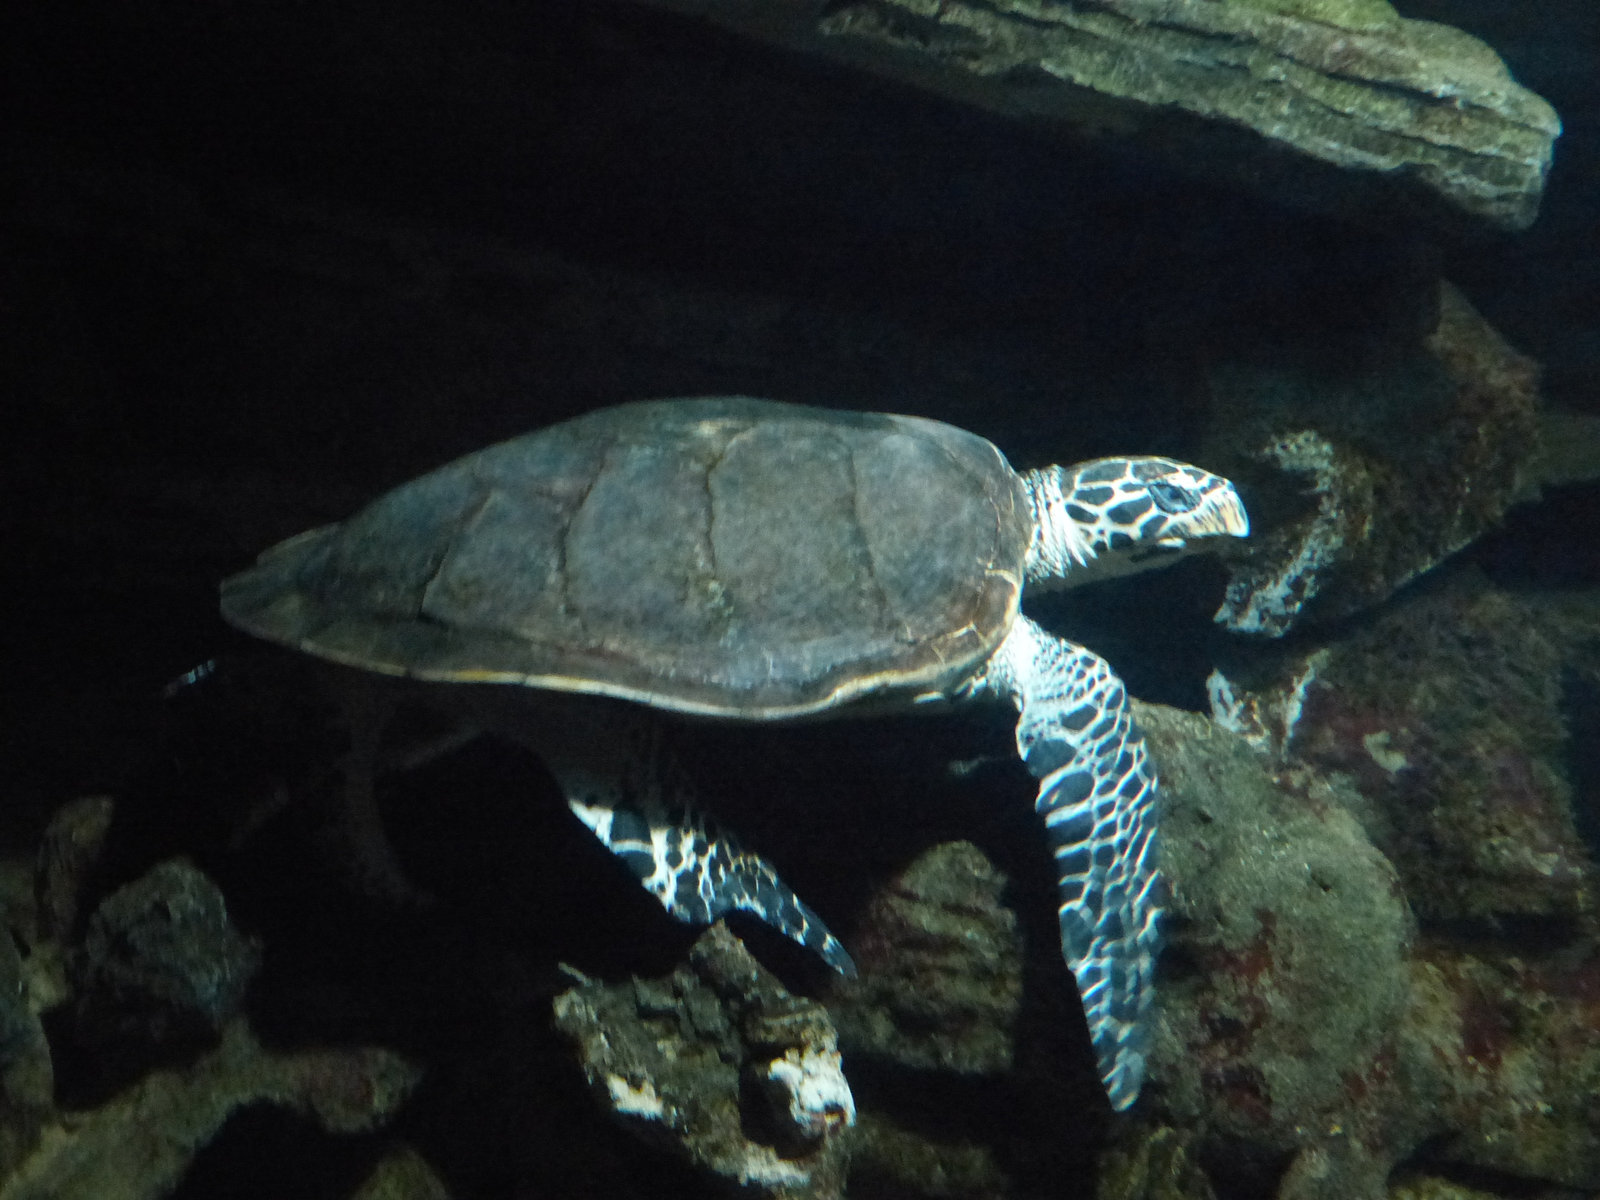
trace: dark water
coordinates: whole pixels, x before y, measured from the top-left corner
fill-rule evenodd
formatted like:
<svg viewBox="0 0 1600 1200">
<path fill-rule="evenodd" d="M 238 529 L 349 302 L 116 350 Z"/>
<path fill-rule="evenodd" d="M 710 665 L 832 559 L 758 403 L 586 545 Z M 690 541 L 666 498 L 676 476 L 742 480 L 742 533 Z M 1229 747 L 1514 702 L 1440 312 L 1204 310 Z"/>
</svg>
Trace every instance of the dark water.
<svg viewBox="0 0 1600 1200">
<path fill-rule="evenodd" d="M 1407 220 L 1359 226 L 1204 179 L 1155 153 L 1086 141 L 630 5 L 419 7 L 42 8 L 6 17 L 3 56 L 15 106 L 6 122 L 0 523 L 10 555 L 0 647 L 0 767 L 8 923 L 37 998 L 48 952 L 81 946 L 89 910 L 160 861 L 184 855 L 221 888 L 233 924 L 262 948 L 243 1012 L 273 1050 L 379 1045 L 423 1066 L 424 1082 L 381 1128 L 331 1132 L 315 1114 L 257 1096 L 203 1137 L 191 1168 L 129 1195 L 350 1197 L 403 1144 L 458 1196 L 711 1195 L 709 1176 L 606 1119 L 549 1015 L 565 963 L 606 982 L 670 974 L 693 942 L 562 809 L 550 772 L 527 750 L 486 739 L 390 778 L 380 789 L 391 841 L 434 907 L 399 909 L 352 888 L 331 832 L 346 736 L 308 678 L 220 620 L 215 586 L 280 538 L 346 515 L 383 489 L 496 440 L 623 399 L 727 393 L 935 416 L 991 438 L 1019 468 L 1134 451 L 1236 466 L 1261 546 L 1316 506 L 1309 486 L 1243 457 L 1250 421 L 1228 380 L 1297 377 L 1357 385 L 1414 352 L 1448 279 L 1508 345 L 1537 363 L 1545 481 L 1420 578 L 1266 643 L 1216 624 L 1231 565 L 1212 559 L 1030 603 L 1030 613 L 1108 658 L 1138 700 L 1203 714 L 1212 668 L 1265 693 L 1319 649 L 1332 652 L 1294 767 L 1355 781 L 1345 800 L 1417 922 L 1408 956 L 1449 982 L 1450 1035 L 1475 1064 L 1376 1174 L 1400 1188 L 1413 1172 L 1499 1196 L 1579 1197 L 1600 1186 L 1600 1160 L 1583 1081 L 1600 1072 L 1594 914 L 1600 765 L 1600 18 L 1583 3 L 1522 6 L 1461 1 L 1402 6 L 1485 39 L 1565 122 L 1539 219 L 1526 233 L 1438 234 Z M 862 1112 L 882 1122 L 858 1157 L 849 1195 L 1090 1195 L 1105 1151 L 1170 1123 L 1218 1197 L 1271 1196 L 1304 1144 L 1236 1032 L 1254 1018 L 1217 1004 L 1205 1016 L 1216 1053 L 1192 1094 L 1161 1082 L 1131 1119 L 1106 1112 L 1051 914 L 1053 875 L 1003 711 L 750 729 L 688 724 L 676 750 L 709 799 L 847 939 L 866 936 L 874 897 L 923 853 L 966 839 L 1008 880 L 999 900 L 1018 928 L 1017 1058 L 1011 1069 L 960 1073 L 864 1050 L 845 1063 Z M 69 1002 L 43 1021 L 54 1084 L 4 1083 L 11 1106 L 38 1112 L 0 1130 L 5 1171 L 63 1111 L 101 1111 L 160 1067 L 181 1071 L 212 1050 L 213 1034 L 105 1033 Z M 77 922 L 47 935 L 27 897 L 45 823 L 75 796 L 117 798 L 104 849 L 83 872 Z M 1234 944 L 1221 968 L 1217 915 L 1175 919 L 1163 977 L 1185 1005 L 1249 957 Z M 1351 1097 L 1303 1110 L 1382 1144 L 1381 1058 L 1349 1065 Z M 735 930 L 794 993 L 836 998 L 826 969 L 771 931 L 745 920 Z M 1394 450 L 1347 411 L 1321 414 L 1381 462 Z M 163 684 L 215 656 L 220 678 L 163 700 Z M 348 1095 L 373 1083 L 343 1058 L 325 1070 Z M 1323 1003 L 1284 985 L 1272 1005 Z"/>
</svg>

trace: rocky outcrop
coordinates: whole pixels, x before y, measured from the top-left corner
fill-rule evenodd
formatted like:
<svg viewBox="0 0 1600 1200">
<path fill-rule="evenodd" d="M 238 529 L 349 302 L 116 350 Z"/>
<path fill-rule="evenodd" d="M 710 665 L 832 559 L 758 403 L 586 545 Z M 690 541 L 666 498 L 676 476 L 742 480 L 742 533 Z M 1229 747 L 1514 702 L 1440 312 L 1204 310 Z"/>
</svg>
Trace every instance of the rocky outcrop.
<svg viewBox="0 0 1600 1200">
<path fill-rule="evenodd" d="M 367 1132 L 387 1124 L 421 1079 L 419 1069 L 395 1053 L 377 1048 L 278 1052 L 262 1048 L 243 1019 L 234 1019 L 224 1028 L 217 1047 L 188 1066 L 152 1071 L 131 1088 L 91 1112 L 77 1113 L 46 1130 L 36 1150 L 0 1188 L 3 1200 L 153 1200 L 170 1194 L 184 1178 L 196 1156 L 237 1112 L 253 1106 L 284 1107 L 332 1134 Z"/>
<path fill-rule="evenodd" d="M 917 1069 L 981 1073 L 1008 1070 L 1015 1052 L 1014 1025 L 1022 988 L 1022 944 L 1015 915 L 1000 899 L 1007 880 L 970 842 L 943 843 L 923 853 L 878 892 L 858 924 L 854 947 L 863 969 L 860 979 L 838 983 L 831 1005 L 847 1052 L 877 1055 Z"/>
<path fill-rule="evenodd" d="M 260 965 L 261 947 L 234 927 L 218 885 L 185 859 L 169 859 L 108 895 L 90 911 L 80 938 L 71 933 L 94 894 L 89 884 L 116 808 L 111 798 L 90 796 L 63 807 L 47 830 L 32 884 L 37 904 L 27 904 L 13 878 L 0 881 L 0 1086 L 0 1197 L 4 1200 L 149 1200 L 170 1194 L 188 1177 L 195 1160 L 241 1110 L 282 1109 L 329 1134 L 367 1133 L 388 1124 L 423 1077 L 420 1067 L 394 1051 L 373 1045 L 284 1048 L 264 1045 L 243 1009 L 248 988 Z M 65 1060 L 76 1083 L 58 1087 L 56 1060 Z M 435 1197 L 420 1182 L 389 1196 Z M 84 1087 L 84 1063 L 93 1063 L 93 1083 Z"/>
<path fill-rule="evenodd" d="M 1277 1184 L 1279 1197 L 1378 1200 L 1388 1168 L 1411 1152 L 1425 1131 L 1394 1118 L 1394 1028 L 1408 1008 L 1412 921 L 1392 867 L 1369 841 L 1336 790 L 1320 780 L 1277 778 L 1238 739 L 1188 714 L 1148 708 L 1140 712 L 1167 783 L 1162 858 L 1173 887 L 1172 936 L 1152 1064 L 1152 1091 L 1171 1124 L 1199 1133 L 1209 1158 L 1226 1160 L 1234 1183 L 1260 1188 L 1289 1162 L 1290 1175 Z M 1327 1189 L 1293 1178 L 1325 1160 Z"/>
<path fill-rule="evenodd" d="M 1217 619 L 1235 632 L 1281 636 L 1305 619 L 1327 621 L 1372 608 L 1497 525 L 1511 505 L 1535 493 L 1539 442 L 1537 367 L 1507 344 L 1452 286 L 1438 284 L 1436 315 L 1428 334 L 1368 365 L 1330 364 L 1309 353 L 1294 363 L 1236 363 L 1212 369 L 1210 386 L 1238 466 L 1235 477 L 1271 471 L 1247 500 L 1258 519 L 1247 560 L 1237 565 Z"/>
<path fill-rule="evenodd" d="M 106 898 L 90 916 L 82 946 L 69 956 L 69 970 L 77 997 L 78 1035 L 91 1041 L 137 1039 L 160 1047 L 215 1038 L 238 1010 L 260 963 L 260 947 L 238 932 L 230 920 L 223 895 L 208 878 L 187 861 L 171 859 Z"/>
<path fill-rule="evenodd" d="M 1600 1174 L 1600 1141 L 1586 1112 L 1600 1066 L 1592 937 L 1580 932 L 1512 947 L 1414 919 L 1407 888 L 1432 905 L 1408 858 L 1398 868 L 1369 834 L 1374 802 L 1356 773 L 1313 769 L 1192 714 L 1141 704 L 1138 711 L 1163 777 L 1163 868 L 1172 891 L 1148 1083 L 1135 1111 L 1115 1123 L 1096 1169 L 1102 1196 L 1274 1195 L 1280 1200 L 1381 1200 L 1396 1165 L 1423 1155 L 1447 1168 L 1485 1168 L 1511 1178 L 1591 1188 Z M 1079 1093 L 1027 1091 L 1036 1073 L 1065 1085 L 1076 1069 L 1072 1050 L 1043 1041 L 1035 1008 L 1048 990 L 1070 986 L 1043 963 L 1056 949 L 1048 937 L 1028 942 L 1022 961 L 1031 987 L 1015 988 L 1015 932 L 1003 900 L 1003 878 L 974 846 L 955 842 L 926 851 L 871 902 L 859 926 L 862 979 L 835 991 L 848 1068 L 867 1079 L 853 1171 L 913 1194 L 993 1195 L 1034 1163 L 1009 1140 L 1029 1136 L 1018 1124 L 986 1131 L 982 1105 L 1035 1106 L 1091 1122 L 1096 1112 Z M 915 1075 L 917 1095 L 968 1097 L 941 1126 L 884 1083 L 898 1073 Z M 971 1032 L 977 1012 L 998 1032 L 988 1053 Z M 1081 1164 L 1054 1162 L 1047 1177 L 1074 1181 Z M 1019 905 L 1043 903 L 1012 889 Z"/>
<path fill-rule="evenodd" d="M 1392 218 L 1392 201 L 1437 215 L 1446 210 L 1505 228 L 1524 228 L 1535 216 L 1560 124 L 1549 104 L 1517 84 L 1490 48 L 1451 27 L 1399 17 L 1383 0 L 1280 0 L 1276 3 L 1202 0 L 1103 0 L 1087 5 L 1039 0 L 869 0 L 827 5 L 771 0 L 650 0 L 663 7 L 701 15 L 743 32 L 926 86 L 957 98 L 1094 137 L 1133 143 L 1181 166 L 1317 206 L 1332 197 L 1345 211 Z"/>
<path fill-rule="evenodd" d="M 1530 921 L 1553 931 L 1587 919 L 1594 911 L 1594 866 L 1582 833 L 1582 804 L 1568 775 L 1569 745 L 1563 717 L 1565 678 L 1591 667 L 1597 635 L 1594 617 L 1566 617 L 1554 606 L 1497 591 L 1468 576 L 1404 598 L 1369 626 L 1329 646 L 1287 652 L 1273 671 L 1262 660 L 1250 685 L 1212 677 L 1217 718 L 1290 766 L 1342 780 L 1367 834 L 1397 867 L 1409 902 L 1425 923 L 1493 928 L 1504 922 Z"/>
<path fill-rule="evenodd" d="M 855 1122 L 855 1103 L 842 1071 L 834 1026 L 821 1004 L 789 994 L 720 922 L 698 939 L 685 966 L 663 981 L 638 980 L 614 986 L 587 980 L 555 999 L 555 1025 L 577 1043 L 585 1074 L 601 1105 L 626 1127 L 650 1141 L 676 1149 L 703 1170 L 757 1194 L 796 1200 L 825 1200 L 842 1194 L 846 1133 Z"/>
<path fill-rule="evenodd" d="M 1424 1150 L 1432 1160 L 1584 1188 L 1600 1180 L 1600 1140 L 1586 1111 L 1600 1064 L 1595 1020 L 1593 934 L 1579 929 L 1511 943 L 1411 919 L 1406 876 L 1366 836 L 1371 803 L 1353 775 L 1315 770 L 1248 751 L 1238 739 L 1188 714 L 1146 707 L 1140 711 L 1168 783 L 1163 858 L 1174 889 L 1172 932 L 1151 1083 L 1152 1112 L 1194 1137 L 1219 1186 L 1274 1187 L 1280 1200 L 1378 1200 L 1395 1165 Z"/>
</svg>

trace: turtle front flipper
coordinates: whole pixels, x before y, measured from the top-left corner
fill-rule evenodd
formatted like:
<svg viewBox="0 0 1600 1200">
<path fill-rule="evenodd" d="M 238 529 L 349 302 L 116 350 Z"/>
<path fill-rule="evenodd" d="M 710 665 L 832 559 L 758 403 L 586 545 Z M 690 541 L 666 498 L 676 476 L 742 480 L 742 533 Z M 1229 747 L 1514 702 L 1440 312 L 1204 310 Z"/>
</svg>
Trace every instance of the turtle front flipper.
<svg viewBox="0 0 1600 1200">
<path fill-rule="evenodd" d="M 573 813 L 621 860 L 672 916 L 687 923 L 710 923 L 733 911 L 748 912 L 820 956 L 830 966 L 848 978 L 857 974 L 852 958 L 815 912 L 782 881 L 775 868 L 760 856 L 747 851 L 694 805 L 690 790 L 661 749 L 654 727 L 622 722 L 575 740 L 565 739 L 560 749 L 544 756 Z"/>
<path fill-rule="evenodd" d="M 1019 752 L 1039 784 L 1036 808 L 1044 820 L 1057 868 L 1061 942 L 1065 958 L 1077 981 L 1102 1079 L 1113 1108 L 1126 1109 L 1136 1100 L 1145 1070 L 1146 1021 L 1153 994 L 1153 966 L 1159 946 L 1159 881 L 1155 848 L 1156 776 L 1121 682 L 1104 660 L 1077 644 L 1053 636 L 1021 616 L 986 669 L 981 685 L 1009 696 L 1021 711 L 1016 731 Z"/>
</svg>

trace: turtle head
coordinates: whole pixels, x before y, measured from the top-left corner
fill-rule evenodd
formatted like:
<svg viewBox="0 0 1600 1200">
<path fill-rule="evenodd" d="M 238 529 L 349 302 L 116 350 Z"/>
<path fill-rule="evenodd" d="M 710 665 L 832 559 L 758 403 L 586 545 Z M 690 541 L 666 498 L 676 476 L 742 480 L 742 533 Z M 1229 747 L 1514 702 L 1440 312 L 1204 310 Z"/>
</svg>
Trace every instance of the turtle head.
<svg viewBox="0 0 1600 1200">
<path fill-rule="evenodd" d="M 1028 553 L 1027 574 L 1030 582 L 1049 581 L 1071 586 L 1087 581 L 1163 566 L 1187 553 L 1212 547 L 1208 540 L 1221 535 L 1244 537 L 1249 533 L 1248 515 L 1231 481 L 1194 466 L 1161 457 L 1116 457 L 1028 472 L 1022 476 L 1036 522 L 1036 533 Z"/>
</svg>

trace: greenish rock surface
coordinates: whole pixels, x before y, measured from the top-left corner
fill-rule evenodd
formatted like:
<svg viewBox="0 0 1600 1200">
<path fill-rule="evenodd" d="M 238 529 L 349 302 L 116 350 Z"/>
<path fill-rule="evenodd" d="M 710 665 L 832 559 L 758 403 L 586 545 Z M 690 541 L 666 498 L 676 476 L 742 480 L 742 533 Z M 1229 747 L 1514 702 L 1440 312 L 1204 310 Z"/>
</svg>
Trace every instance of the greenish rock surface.
<svg viewBox="0 0 1600 1200">
<path fill-rule="evenodd" d="M 1170 1122 L 1262 1169 L 1257 1186 L 1270 1181 L 1271 1164 L 1289 1163 L 1307 1182 L 1277 1192 L 1285 1200 L 1341 1196 L 1348 1200 L 1376 1200 L 1389 1167 L 1412 1150 L 1421 1132 L 1395 1120 L 1389 1103 L 1372 1104 L 1356 1079 L 1393 1070 L 1395 1032 L 1409 1003 L 1408 961 L 1415 929 L 1393 870 L 1329 786 L 1312 776 L 1275 778 L 1265 759 L 1238 738 L 1191 714 L 1144 706 L 1139 714 L 1164 775 L 1163 862 L 1172 884 L 1174 933 L 1168 954 L 1191 968 L 1164 981 L 1159 1000 L 1162 1013 L 1151 1058 L 1153 1087 Z"/>
<path fill-rule="evenodd" d="M 1391 1184 L 1388 1200 L 1501 1200 L 1500 1194 L 1439 1177 L 1409 1171 Z"/>
<path fill-rule="evenodd" d="M 943 1131 L 933 1136 L 924 1128 L 904 1125 L 891 1117 L 868 1110 L 861 1115 L 852 1157 L 851 1178 L 854 1186 L 864 1185 L 865 1194 L 938 1198 L 942 1200 L 988 1200 L 1013 1194 L 1013 1185 L 990 1146 Z"/>
<path fill-rule="evenodd" d="M 10 930 L 0 929 L 0 1180 L 8 1176 L 36 1144 L 45 1125 L 54 1115 L 54 1074 L 50 1048 L 36 1006 L 40 998 L 30 990 L 28 972 Z"/>
<path fill-rule="evenodd" d="M 1418 947 L 1407 963 L 1409 998 L 1389 1062 L 1359 1077 L 1365 1098 L 1393 1092 L 1383 1104 L 1414 1126 L 1422 1113 L 1430 1160 L 1575 1188 L 1600 1185 L 1600 1144 L 1590 1100 L 1600 1086 L 1600 928 L 1595 909 L 1597 871 L 1573 768 L 1573 693 L 1591 692 L 1600 667 L 1600 610 L 1593 595 L 1581 592 L 1559 599 L 1499 591 L 1471 571 L 1403 598 L 1379 619 L 1323 648 L 1289 654 L 1276 683 L 1234 693 L 1230 719 L 1254 739 L 1285 780 L 1313 781 L 1357 819 L 1393 864 L 1421 926 Z"/>
<path fill-rule="evenodd" d="M 1425 1160 L 1515 1180 L 1539 1181 L 1588 1192 L 1600 1189 L 1600 1130 L 1594 1118 L 1594 1098 L 1600 1092 L 1600 944 L 1592 932 L 1562 946 L 1464 947 L 1433 938 L 1423 946 L 1412 969 L 1412 1001 L 1400 1034 L 1401 1059 L 1412 1082 L 1405 1098 L 1416 1111 L 1427 1112 L 1433 1128 Z"/>
<path fill-rule="evenodd" d="M 1045 0 L 860 0 L 823 6 L 796 5 L 780 0 L 650 0 L 661 7 L 705 17 L 750 35 L 918 84 L 961 100 L 1092 138 L 1132 144 L 1165 157 L 1178 167 L 1307 205 L 1388 223 L 1399 207 L 1425 217 L 1524 228 L 1534 219 L 1561 124 L 1548 103 L 1516 84 L 1497 56 L 1479 41 L 1450 27 L 1398 17 L 1380 0 L 1290 0 L 1220 3 L 1210 0 L 1106 0 L 1075 5 Z"/>
<path fill-rule="evenodd" d="M 237 1011 L 260 964 L 261 948 L 238 931 L 230 919 L 224 897 L 214 883 L 190 863 L 177 858 L 158 865 L 141 878 L 111 893 L 90 916 L 81 948 L 68 959 L 78 995 L 77 1014 L 81 1035 L 93 1039 L 137 1039 L 156 1044 L 202 1040 L 214 1035 Z"/>
<path fill-rule="evenodd" d="M 1238 8 L 1254 8 L 1263 11 L 1332 25 L 1349 30 L 1374 30 L 1398 23 L 1400 16 L 1386 0 L 1229 0 L 1232 6 Z"/>
<path fill-rule="evenodd" d="M 1188 1136 L 1173 1128 L 1159 1125 L 1137 1127 L 1115 1143 L 1102 1156 L 1095 1200 L 1214 1200 L 1215 1194 L 1203 1170 L 1198 1166 L 1188 1148 Z"/>
<path fill-rule="evenodd" d="M 1406 893 L 1415 888 L 1427 912 L 1437 893 L 1409 859 L 1397 870 L 1369 775 L 1390 778 L 1375 759 L 1366 773 L 1302 761 L 1269 738 L 1257 743 L 1198 715 L 1140 703 L 1137 711 L 1163 775 L 1162 859 L 1171 894 L 1147 1085 L 1134 1112 L 1111 1123 L 1096 1165 L 1055 1163 L 1053 1178 L 1096 1188 L 1098 1198 L 1209 1200 L 1210 1195 L 1272 1195 L 1278 1200 L 1385 1200 L 1394 1168 L 1420 1154 L 1449 1168 L 1497 1171 L 1507 1179 L 1592 1188 L 1600 1177 L 1600 1134 L 1587 1114 L 1600 1083 L 1600 957 L 1570 888 L 1553 901 L 1579 929 L 1558 945 L 1518 946 L 1417 923 Z M 979 1097 L 1010 1106 L 1028 1097 L 1049 1112 L 1073 1112 L 1091 1146 L 1100 1109 L 1069 1086 L 1078 1066 L 1071 1047 L 1041 1038 L 1040 1015 L 1060 981 L 1045 960 L 1056 948 L 1046 938 L 1017 941 L 1015 905 L 1045 902 L 1005 888 L 1004 878 L 974 846 L 952 842 L 929 849 L 876 894 L 851 933 L 863 977 L 832 992 L 847 1067 L 880 1085 L 865 1089 L 851 1180 L 899 1194 L 966 1197 L 1014 1194 L 1041 1151 L 1037 1132 L 1012 1123 L 1013 1142 L 986 1125 Z M 1460 728 L 1465 777 L 1443 780 L 1431 803 L 1448 825 L 1451 802 L 1473 806 L 1471 740 L 1488 739 L 1520 697 L 1539 693 L 1490 673 L 1477 688 L 1393 649 L 1362 649 L 1361 660 L 1385 663 L 1397 687 L 1437 685 L 1472 710 L 1485 708 L 1485 689 L 1503 696 Z M 1485 863 L 1461 859 L 1448 868 L 1465 890 Z M 1508 850 L 1545 834 L 1537 825 L 1506 830 Z M 1467 623 L 1459 636 L 1472 644 L 1502 640 Z M 932 1100 L 921 1106 L 888 1085 L 898 1079 Z M 1058 1090 L 1028 1089 L 1047 1073 Z M 1302 694 L 1298 718 L 1320 710 Z"/>
<path fill-rule="evenodd" d="M 827 1002 L 838 1023 L 846 1065 L 863 1096 L 862 1120 L 852 1143 L 851 1194 L 963 1198 L 1035 1195 L 1043 1188 L 1091 1187 L 1094 1147 L 1108 1110 L 1084 1039 L 1076 992 L 1054 939 L 1026 946 L 1016 905 L 1019 888 L 976 846 L 963 840 L 934 844 L 880 884 L 850 932 L 860 976 L 833 984 Z M 1059 1138 L 1060 1113 L 1072 1113 L 1076 1138 Z M 1017 813 L 1031 846 L 1033 814 Z"/>
<path fill-rule="evenodd" d="M 430 1164 L 413 1148 L 402 1143 L 394 1147 L 380 1162 L 348 1200 L 451 1200 L 452 1193 Z"/>
<path fill-rule="evenodd" d="M 1291 716 L 1288 740 L 1258 739 L 1261 749 L 1185 713 L 1142 708 L 1167 789 L 1163 856 L 1173 885 L 1175 926 L 1161 998 L 1164 1022 L 1152 1065 L 1157 1111 L 1179 1128 L 1199 1134 L 1209 1162 L 1230 1161 L 1256 1186 L 1273 1185 L 1280 1200 L 1378 1200 L 1393 1166 L 1422 1151 L 1433 1162 L 1581 1189 L 1600 1185 L 1600 1139 L 1590 1100 L 1600 1085 L 1600 944 L 1592 912 L 1593 866 L 1574 830 L 1556 763 L 1561 739 L 1555 687 L 1562 670 L 1548 640 L 1555 629 L 1575 648 L 1596 643 L 1575 614 L 1540 615 L 1501 595 L 1458 590 L 1414 599 L 1374 631 L 1382 646 L 1356 641 L 1348 652 L 1377 676 L 1357 690 L 1337 647 L 1318 652 L 1297 688 L 1298 704 L 1262 704 L 1258 709 Z M 1357 717 L 1364 692 L 1395 728 Z M 1413 929 L 1409 896 L 1425 920 Z"/>
</svg>

